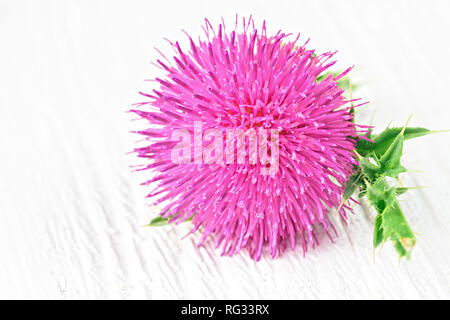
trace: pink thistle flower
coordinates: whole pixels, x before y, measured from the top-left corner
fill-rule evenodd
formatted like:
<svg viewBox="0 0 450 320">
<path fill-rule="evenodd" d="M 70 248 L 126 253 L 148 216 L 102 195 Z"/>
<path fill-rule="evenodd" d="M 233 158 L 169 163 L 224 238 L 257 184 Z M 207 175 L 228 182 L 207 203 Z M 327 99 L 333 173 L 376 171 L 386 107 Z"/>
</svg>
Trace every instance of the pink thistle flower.
<svg viewBox="0 0 450 320">
<path fill-rule="evenodd" d="M 335 53 L 314 54 L 314 50 L 306 50 L 307 42 L 302 45 L 297 44 L 299 36 L 292 42 L 281 30 L 269 37 L 264 22 L 261 30 L 255 29 L 252 17 L 246 23 L 244 17 L 242 31 L 238 33 L 237 22 L 233 31 L 227 33 L 223 22 L 215 31 L 207 19 L 205 27 L 206 41 L 196 42 L 188 35 L 190 51 L 183 50 L 178 42 L 170 43 L 176 52 L 172 63 L 157 60 L 157 65 L 168 73 L 165 79 L 154 79 L 161 85 L 150 94 L 140 93 L 151 100 L 138 104 L 140 108 L 131 110 L 152 124 L 150 128 L 138 132 L 150 143 L 146 147 L 134 149 L 138 156 L 152 161 L 139 170 L 152 170 L 154 176 L 145 183 L 156 187 L 148 196 L 155 199 L 154 204 L 164 204 L 162 215 L 177 223 L 193 218 L 194 232 L 201 227 L 203 233 L 199 246 L 209 235 L 215 235 L 217 247 L 222 246 L 222 254 L 232 255 L 247 247 L 252 258 L 259 260 L 265 245 L 273 257 L 284 251 L 289 244 L 293 251 L 299 240 L 305 253 L 309 244 L 313 247 L 318 243 L 314 231 L 316 225 L 320 225 L 331 239 L 330 229 L 336 232 L 328 217 L 330 208 L 339 207 L 340 216 L 346 221 L 346 205 L 340 206 L 345 184 L 357 164 L 353 153 L 358 136 L 351 109 L 336 81 L 346 75 L 351 68 L 336 77 L 329 75 L 319 82 L 315 80 L 336 62 L 329 60 Z M 270 155 L 279 149 L 277 173 L 262 175 L 262 169 L 272 166 L 262 163 L 253 163 L 249 161 L 256 151 L 249 150 L 250 140 L 246 140 L 244 153 L 237 151 L 236 158 L 245 157 L 245 163 L 229 163 L 223 159 L 222 163 L 205 164 L 205 157 L 189 144 L 186 163 L 174 163 L 172 155 L 180 139 L 172 137 L 175 131 L 182 130 L 195 136 L 195 123 L 200 123 L 200 146 L 206 148 L 210 142 L 202 135 L 212 128 L 224 133 L 230 129 L 277 129 L 278 141 L 271 140 L 266 151 Z M 152 106 L 144 112 L 143 106 Z"/>
</svg>

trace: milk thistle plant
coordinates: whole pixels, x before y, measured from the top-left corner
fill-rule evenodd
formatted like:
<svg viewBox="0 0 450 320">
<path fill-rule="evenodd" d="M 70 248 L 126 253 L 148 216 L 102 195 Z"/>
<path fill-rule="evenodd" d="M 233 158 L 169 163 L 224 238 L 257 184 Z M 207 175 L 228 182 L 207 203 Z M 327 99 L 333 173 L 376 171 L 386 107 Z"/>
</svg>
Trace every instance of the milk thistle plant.
<svg viewBox="0 0 450 320">
<path fill-rule="evenodd" d="M 391 240 L 400 257 L 409 258 L 416 239 L 399 206 L 397 196 L 407 191 L 407 187 L 395 186 L 389 181 L 407 170 L 400 164 L 404 141 L 431 133 L 428 129 L 409 126 L 389 128 L 375 135 L 373 127 L 355 123 L 354 110 L 366 103 L 351 98 L 352 84 L 347 76 L 351 68 L 335 73 L 328 71 L 335 63 L 332 52 L 318 54 L 307 48 L 308 41 L 299 44 L 299 35 L 294 39 L 280 31 L 273 35 L 267 35 L 265 21 L 259 30 L 251 17 L 227 31 L 223 22 L 215 29 L 207 19 L 204 27 L 206 39 L 196 42 L 188 35 L 190 50 L 182 49 L 178 42 L 169 42 L 175 51 L 173 59 L 159 58 L 155 64 L 166 73 L 165 79 L 155 78 L 158 88 L 149 93 L 140 93 L 148 100 L 136 105 L 132 111 L 149 123 L 148 129 L 138 131 L 148 142 L 146 146 L 134 149 L 137 155 L 151 162 L 138 170 L 151 170 L 154 176 L 144 183 L 154 188 L 148 195 L 155 205 L 162 205 L 161 215 L 150 221 L 149 227 L 190 221 L 193 231 L 202 231 L 201 244 L 211 235 L 216 241 L 216 247 L 222 247 L 222 255 L 232 255 L 246 248 L 254 260 L 260 260 L 264 246 L 274 258 L 290 246 L 293 251 L 300 242 L 303 252 L 317 245 L 317 225 L 331 238 L 336 231 L 328 215 L 336 210 L 345 222 L 348 218 L 347 213 L 353 210 L 349 201 L 359 202 L 354 198 L 365 197 L 377 213 L 374 223 L 373 247 Z"/>
</svg>

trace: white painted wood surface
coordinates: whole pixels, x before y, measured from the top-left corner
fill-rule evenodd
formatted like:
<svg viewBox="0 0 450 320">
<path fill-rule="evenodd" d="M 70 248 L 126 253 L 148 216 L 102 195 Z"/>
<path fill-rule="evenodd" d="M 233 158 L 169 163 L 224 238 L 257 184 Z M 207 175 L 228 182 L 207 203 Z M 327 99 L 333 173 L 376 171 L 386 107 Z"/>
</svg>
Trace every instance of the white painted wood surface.
<svg viewBox="0 0 450 320">
<path fill-rule="evenodd" d="M 143 80 L 155 76 L 155 69 L 150 63 L 156 56 L 153 46 L 168 50 L 162 38 L 183 39 L 182 28 L 193 34 L 200 34 L 202 19 L 207 16 L 215 25 L 221 16 L 231 22 L 236 12 L 242 15 L 254 14 L 257 22 L 266 19 L 270 31 L 302 32 L 304 39 L 311 37 L 310 46 L 322 51 L 338 49 L 339 66 L 357 65 L 353 77 L 364 84 L 356 94 L 372 102 L 361 114 L 361 121 L 367 123 L 375 112 L 374 124 L 382 128 L 391 120 L 399 126 L 413 113 L 412 124 L 437 129 L 448 129 L 450 120 L 450 43 L 449 1 L 80 1 L 1 1 L 0 10 L 0 298 L 44 298 L 67 299 L 190 298 L 307 299 L 326 298 L 349 299 L 450 298 L 450 218 L 449 209 L 450 147 L 448 134 L 428 136 L 406 144 L 405 164 L 408 168 L 423 171 L 405 174 L 404 184 L 430 187 L 412 191 L 404 197 L 401 204 L 414 230 L 420 234 L 412 260 L 399 262 L 389 243 L 373 257 L 372 246 L 373 211 L 358 209 L 347 227 L 335 218 L 340 236 L 333 245 L 322 235 L 322 244 L 304 258 L 300 251 L 290 252 L 275 260 L 266 257 L 256 264 L 244 254 L 231 258 L 219 256 L 219 252 L 208 247 L 196 249 L 197 235 L 181 240 L 188 226 L 149 229 L 141 226 L 156 214 L 146 206 L 145 188 L 138 185 L 144 178 L 131 172 L 128 166 L 136 162 L 136 158 L 125 154 L 133 148 L 136 137 L 127 132 L 136 125 L 125 112 L 131 104 L 141 100 L 136 91 L 149 88 Z"/>
</svg>

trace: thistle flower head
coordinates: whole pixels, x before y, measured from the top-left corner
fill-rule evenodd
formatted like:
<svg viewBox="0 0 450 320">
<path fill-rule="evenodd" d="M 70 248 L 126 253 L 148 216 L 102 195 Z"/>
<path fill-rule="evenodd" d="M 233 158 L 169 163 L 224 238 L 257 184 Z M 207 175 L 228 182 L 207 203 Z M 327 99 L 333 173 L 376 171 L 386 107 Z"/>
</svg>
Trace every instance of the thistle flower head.
<svg viewBox="0 0 450 320">
<path fill-rule="evenodd" d="M 204 40 L 195 41 L 188 35 L 190 49 L 182 49 L 178 42 L 169 42 L 175 50 L 174 58 L 166 61 L 157 60 L 157 65 L 167 73 L 164 79 L 156 78 L 159 87 L 151 93 L 141 93 L 149 99 L 132 111 L 149 122 L 149 128 L 138 132 L 149 142 L 145 147 L 135 149 L 138 155 L 151 161 L 142 170 L 153 170 L 154 176 L 146 183 L 155 187 L 148 196 L 163 207 L 162 215 L 177 223 L 192 218 L 193 230 L 202 230 L 201 244 L 209 235 L 213 237 L 224 254 L 231 255 L 246 247 L 254 259 L 259 260 L 266 245 L 273 258 L 290 245 L 293 250 L 299 241 L 304 251 L 318 243 L 313 228 L 319 224 L 331 238 L 330 231 L 334 229 L 328 217 L 330 208 L 339 207 L 339 213 L 345 220 L 347 205 L 340 206 L 345 184 L 357 163 L 353 153 L 358 135 L 350 107 L 337 83 L 350 69 L 336 77 L 329 75 L 317 81 L 334 62 L 329 60 L 335 53 L 316 54 L 306 48 L 307 43 L 299 44 L 299 36 L 293 39 L 280 31 L 273 35 L 267 35 L 265 22 L 260 30 L 255 27 L 252 18 L 228 32 L 223 23 L 214 29 L 206 19 Z M 243 137 L 236 133 L 235 140 L 226 140 L 229 132 L 245 133 Z M 174 154 L 183 154 L 183 161 L 174 163 Z M 262 154 L 268 158 L 267 162 L 259 161 Z M 234 152 L 232 161 L 228 156 L 230 150 Z M 184 134 L 192 138 L 180 139 Z M 251 148 L 254 141 L 258 147 Z M 210 146 L 214 143 L 214 153 Z"/>
</svg>

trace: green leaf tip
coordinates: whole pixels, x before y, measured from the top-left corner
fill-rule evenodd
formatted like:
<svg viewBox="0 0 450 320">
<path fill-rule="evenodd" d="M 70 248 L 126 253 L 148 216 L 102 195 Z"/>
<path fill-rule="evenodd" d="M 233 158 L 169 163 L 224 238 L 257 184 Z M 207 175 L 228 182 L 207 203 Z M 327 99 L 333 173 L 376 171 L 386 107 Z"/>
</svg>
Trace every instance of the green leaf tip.
<svg viewBox="0 0 450 320">
<path fill-rule="evenodd" d="M 163 218 L 162 216 L 158 216 L 154 218 L 153 218 L 147 226 L 154 227 L 160 226 L 164 226 L 168 224 L 169 224 L 169 218 Z"/>
<path fill-rule="evenodd" d="M 447 131 L 432 131 L 428 129 L 419 127 L 395 127 L 393 128 L 386 128 L 384 131 L 377 135 L 369 135 L 369 139 L 373 140 L 373 143 L 369 141 L 365 140 L 359 140 L 357 146 L 357 151 L 362 155 L 367 155 L 371 153 L 375 154 L 377 157 L 381 157 L 387 150 L 391 145 L 399 134 L 404 130 L 403 135 L 403 139 L 407 140 L 423 136 L 434 133 L 445 132 Z"/>
<path fill-rule="evenodd" d="M 150 223 L 144 226 L 154 227 L 165 226 L 172 223 L 170 220 L 175 216 L 171 216 L 167 218 L 161 217 L 163 216 L 158 216 L 152 219 L 151 219 Z M 183 222 L 187 222 L 192 221 L 193 217 L 194 216 L 190 216 L 190 217 L 184 220 L 183 221 Z"/>
<path fill-rule="evenodd" d="M 374 184 L 370 184 L 367 188 L 367 197 L 371 205 L 373 205 L 377 212 L 375 220 L 373 245 L 375 249 L 377 247 L 382 243 L 391 240 L 400 257 L 410 258 L 411 252 L 416 243 L 416 239 L 403 214 L 397 200 L 396 201 L 397 188 L 389 186 L 385 178 L 379 178 Z"/>
</svg>

